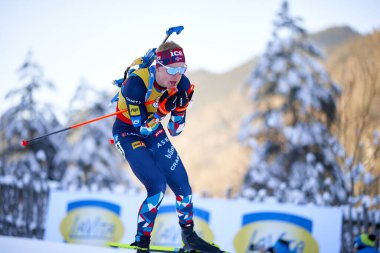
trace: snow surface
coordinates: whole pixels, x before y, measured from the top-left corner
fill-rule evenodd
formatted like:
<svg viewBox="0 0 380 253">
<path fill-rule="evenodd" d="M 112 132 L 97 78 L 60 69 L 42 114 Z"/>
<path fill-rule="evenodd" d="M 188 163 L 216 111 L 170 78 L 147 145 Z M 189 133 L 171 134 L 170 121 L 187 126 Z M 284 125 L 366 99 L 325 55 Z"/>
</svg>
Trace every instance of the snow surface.
<svg viewBox="0 0 380 253">
<path fill-rule="evenodd" d="M 129 252 L 133 252 L 133 250 L 123 249 L 121 250 L 112 248 L 92 246 L 76 244 L 72 244 L 62 243 L 40 240 L 24 238 L 3 236 L 0 236 L 0 240 L 1 250 L 2 253 L 61 253 L 106 253 Z"/>
</svg>

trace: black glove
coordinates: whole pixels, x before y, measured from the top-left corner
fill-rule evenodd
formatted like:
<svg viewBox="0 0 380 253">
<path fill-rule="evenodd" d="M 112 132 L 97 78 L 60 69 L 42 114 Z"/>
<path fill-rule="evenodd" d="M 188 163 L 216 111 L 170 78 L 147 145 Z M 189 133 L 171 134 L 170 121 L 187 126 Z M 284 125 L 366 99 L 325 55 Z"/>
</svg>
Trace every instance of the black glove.
<svg viewBox="0 0 380 253">
<path fill-rule="evenodd" d="M 160 118 L 164 117 L 170 112 L 176 109 L 177 103 L 177 90 L 166 90 L 160 98 L 158 104 L 157 114 L 161 117 Z"/>
<path fill-rule="evenodd" d="M 175 112 L 182 112 L 186 110 L 193 95 L 195 86 L 192 83 L 187 91 L 178 91 L 177 94 L 177 101 L 176 105 Z"/>
</svg>

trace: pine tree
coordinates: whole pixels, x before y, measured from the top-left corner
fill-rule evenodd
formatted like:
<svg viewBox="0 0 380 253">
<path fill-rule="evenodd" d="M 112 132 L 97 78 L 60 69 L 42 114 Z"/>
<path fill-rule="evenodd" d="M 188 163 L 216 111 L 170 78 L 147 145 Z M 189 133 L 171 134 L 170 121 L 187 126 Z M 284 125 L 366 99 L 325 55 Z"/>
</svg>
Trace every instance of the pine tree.
<svg viewBox="0 0 380 253">
<path fill-rule="evenodd" d="M 285 0 L 274 24 L 273 38 L 267 45 L 266 52 L 258 61 L 253 71 L 250 81 L 255 112 L 243 122 L 240 138 L 253 149 L 250 165 L 241 191 L 241 195 L 248 198 L 257 200 L 269 197 L 275 198 L 278 202 L 305 203 L 314 203 L 320 205 L 331 205 L 343 203 L 347 200 L 347 180 L 339 165 L 339 161 L 343 156 L 344 150 L 331 132 L 331 127 L 336 118 L 336 100 L 340 95 L 340 87 L 331 80 L 328 73 L 319 62 L 323 57 L 322 53 L 314 43 L 307 38 L 307 32 L 301 25 L 302 20 L 290 16 L 287 2 Z"/>
<path fill-rule="evenodd" d="M 0 133 L 2 146 L 0 152 L 1 157 L 0 176 L 0 191 L 3 205 L 1 215 L 2 233 L 9 235 L 30 236 L 43 237 L 43 231 L 44 211 L 46 206 L 48 190 L 48 180 L 59 180 L 62 175 L 63 162 L 54 160 L 58 148 L 63 144 L 61 140 L 48 138 L 41 142 L 30 143 L 26 149 L 19 146 L 20 140 L 38 137 L 60 126 L 51 105 L 43 104 L 37 97 L 45 90 L 51 90 L 55 86 L 50 82 L 45 80 L 42 69 L 32 58 L 30 52 L 18 72 L 22 83 L 21 88 L 10 91 L 5 98 L 11 106 L 1 116 L 1 126 Z"/>
<path fill-rule="evenodd" d="M 68 137 L 69 146 L 67 150 L 61 150 L 62 155 L 70 157 L 70 163 L 62 181 L 63 187 L 70 189 L 81 189 L 86 188 L 92 191 L 107 189 L 112 191 L 117 188 L 122 191 L 135 187 L 131 182 L 126 172 L 123 168 L 126 164 L 121 156 L 109 141 L 112 136 L 112 126 L 114 118 L 108 118 L 90 124 L 71 132 Z M 106 92 L 96 90 L 93 86 L 82 80 L 76 91 L 74 96 L 70 103 L 71 106 L 69 112 L 70 124 L 73 124 L 104 115 L 109 113 L 114 109 L 107 106 L 109 97 Z"/>
</svg>

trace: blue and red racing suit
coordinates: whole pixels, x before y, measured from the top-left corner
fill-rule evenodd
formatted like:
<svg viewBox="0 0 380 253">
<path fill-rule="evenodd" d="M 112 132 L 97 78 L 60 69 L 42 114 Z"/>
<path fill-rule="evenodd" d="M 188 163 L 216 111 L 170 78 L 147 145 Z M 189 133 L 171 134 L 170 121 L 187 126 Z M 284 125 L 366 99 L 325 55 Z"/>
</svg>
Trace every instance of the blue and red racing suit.
<svg viewBox="0 0 380 253">
<path fill-rule="evenodd" d="M 119 99 L 116 110 L 121 110 L 128 109 L 126 113 L 118 114 L 113 127 L 113 134 L 115 145 L 127 160 L 133 172 L 136 176 L 144 185 L 147 191 L 147 198 L 142 202 L 138 215 L 136 240 L 139 241 L 139 236 L 150 236 L 152 231 L 157 212 L 164 195 L 167 184 L 176 196 L 176 206 L 180 224 L 188 224 L 193 222 L 193 215 L 192 192 L 189 182 L 187 173 L 176 150 L 170 141 L 162 125 L 155 116 L 160 96 L 165 92 L 166 88 L 160 87 L 155 80 L 152 86 L 148 88 L 149 78 L 149 69 L 139 69 L 132 74 L 121 88 L 119 94 Z M 172 111 L 168 125 L 169 133 L 173 136 L 180 134 L 183 129 L 185 123 L 186 111 L 178 112 Z M 178 91 L 184 90 L 188 91 L 191 85 L 189 80 L 184 74 L 177 85 Z"/>
</svg>

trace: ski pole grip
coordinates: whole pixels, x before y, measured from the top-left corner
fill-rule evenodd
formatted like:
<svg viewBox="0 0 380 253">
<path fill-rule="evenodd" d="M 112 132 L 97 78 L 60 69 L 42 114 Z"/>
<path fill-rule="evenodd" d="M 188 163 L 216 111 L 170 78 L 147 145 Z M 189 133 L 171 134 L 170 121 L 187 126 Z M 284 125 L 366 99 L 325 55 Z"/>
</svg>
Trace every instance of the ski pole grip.
<svg viewBox="0 0 380 253">
<path fill-rule="evenodd" d="M 184 28 L 183 26 L 177 26 L 175 27 L 170 27 L 166 32 L 166 33 L 169 37 L 174 31 L 177 35 L 181 33 Z"/>
</svg>

